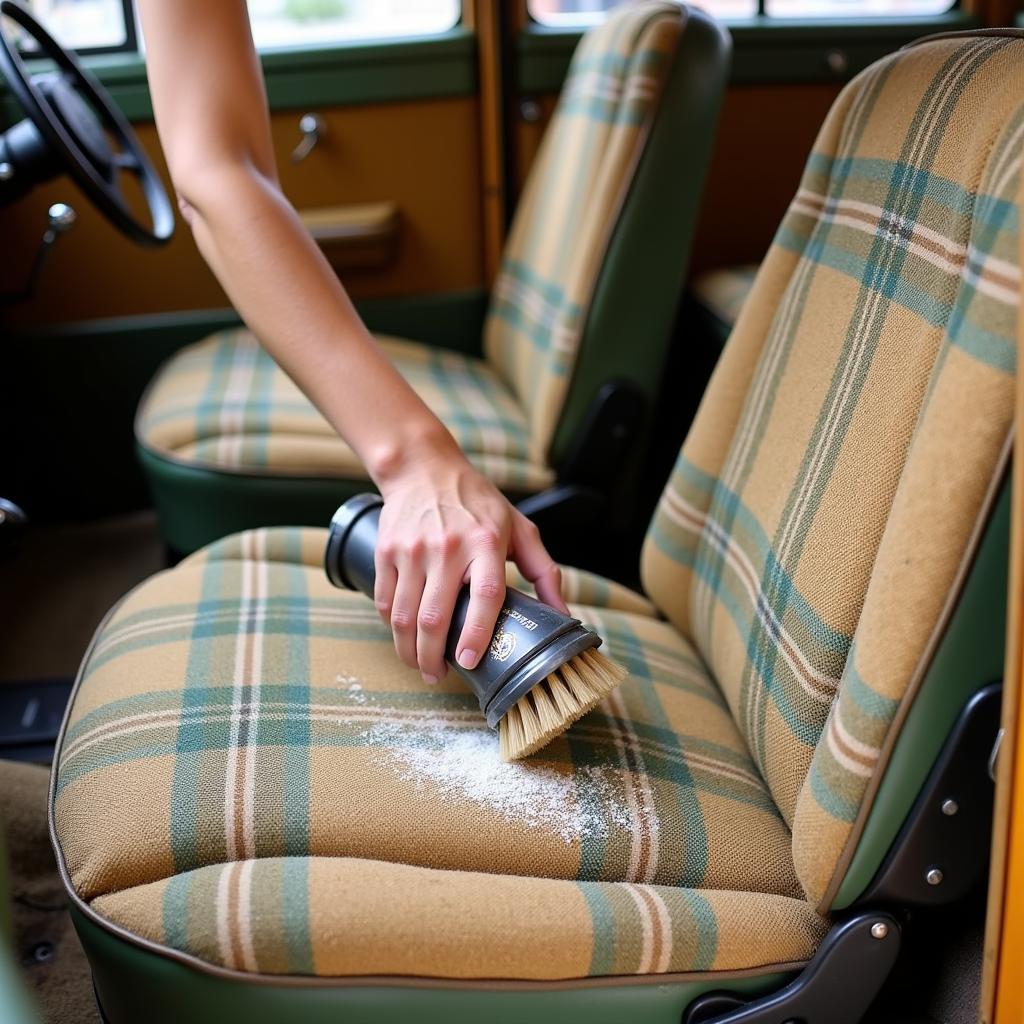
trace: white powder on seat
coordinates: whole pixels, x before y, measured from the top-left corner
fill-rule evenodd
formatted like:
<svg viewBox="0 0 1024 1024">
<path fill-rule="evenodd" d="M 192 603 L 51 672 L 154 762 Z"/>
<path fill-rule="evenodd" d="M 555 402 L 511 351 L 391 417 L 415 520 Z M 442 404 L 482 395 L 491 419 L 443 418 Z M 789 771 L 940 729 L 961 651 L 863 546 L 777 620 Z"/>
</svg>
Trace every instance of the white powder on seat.
<svg viewBox="0 0 1024 1024">
<path fill-rule="evenodd" d="M 572 768 L 535 758 L 509 763 L 501 761 L 498 734 L 484 726 L 464 726 L 439 718 L 410 722 L 383 721 L 362 733 L 369 745 L 378 748 L 378 763 L 390 765 L 401 778 L 421 790 L 429 787 L 447 803 L 467 801 L 496 812 L 512 823 L 560 836 L 567 844 L 587 838 L 604 839 L 612 829 L 630 832 L 636 825 L 625 798 L 621 773 L 613 763 Z"/>
</svg>

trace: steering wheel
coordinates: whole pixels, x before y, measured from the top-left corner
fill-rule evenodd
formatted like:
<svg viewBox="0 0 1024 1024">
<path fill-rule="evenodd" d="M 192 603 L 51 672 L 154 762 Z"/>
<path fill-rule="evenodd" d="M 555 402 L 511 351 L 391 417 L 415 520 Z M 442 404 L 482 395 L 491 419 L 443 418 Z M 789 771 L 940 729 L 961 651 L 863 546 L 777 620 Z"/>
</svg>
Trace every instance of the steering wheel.
<svg viewBox="0 0 1024 1024">
<path fill-rule="evenodd" d="M 174 210 L 162 183 L 131 126 L 96 79 L 63 49 L 22 5 L 11 0 L 0 0 L 0 71 L 28 117 L 0 135 L 0 203 L 8 202 L 28 192 L 32 187 L 66 171 L 106 218 L 132 240 L 150 247 L 168 242 L 174 230 Z M 43 54 L 56 63 L 57 73 L 31 77 L 16 46 L 4 30 L 2 16 L 10 17 L 34 39 Z M 152 227 L 147 227 L 131 212 L 120 189 L 120 172 L 127 171 L 138 179 L 148 206 Z M 111 144 L 107 132 L 118 142 L 117 151 Z"/>
</svg>

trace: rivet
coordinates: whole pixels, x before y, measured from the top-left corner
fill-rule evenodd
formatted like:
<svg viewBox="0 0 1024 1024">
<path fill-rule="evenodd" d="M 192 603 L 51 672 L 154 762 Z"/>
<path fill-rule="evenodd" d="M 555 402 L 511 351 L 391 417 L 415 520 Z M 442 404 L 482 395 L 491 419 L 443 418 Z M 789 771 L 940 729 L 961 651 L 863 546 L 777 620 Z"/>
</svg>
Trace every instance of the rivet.
<svg viewBox="0 0 1024 1024">
<path fill-rule="evenodd" d="M 942 803 L 941 808 L 943 814 L 950 817 L 956 815 L 960 809 L 956 799 L 948 798 Z"/>
<path fill-rule="evenodd" d="M 0 181 L 6 181 L 13 177 L 14 173 L 14 168 L 12 164 L 6 161 L 0 162 Z"/>
<path fill-rule="evenodd" d="M 54 948 L 51 942 L 44 941 L 39 943 L 32 948 L 31 955 L 32 959 L 37 963 L 45 963 L 52 959 L 54 952 Z"/>
<path fill-rule="evenodd" d="M 929 885 L 936 886 L 940 884 L 943 880 L 943 871 L 935 866 L 927 871 L 926 876 L 926 880 Z"/>
<path fill-rule="evenodd" d="M 886 923 L 879 920 L 872 925 L 870 931 L 873 938 L 881 940 L 885 938 L 888 934 L 888 927 Z"/>
</svg>

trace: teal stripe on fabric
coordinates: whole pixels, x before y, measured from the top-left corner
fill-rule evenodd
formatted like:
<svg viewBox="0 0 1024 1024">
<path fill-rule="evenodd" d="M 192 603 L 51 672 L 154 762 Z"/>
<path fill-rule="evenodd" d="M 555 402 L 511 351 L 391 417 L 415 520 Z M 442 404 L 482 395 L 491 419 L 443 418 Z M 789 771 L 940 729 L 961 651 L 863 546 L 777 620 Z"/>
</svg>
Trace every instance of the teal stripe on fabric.
<svg viewBox="0 0 1024 1024">
<path fill-rule="evenodd" d="M 996 334 L 966 319 L 966 312 L 975 289 L 966 283 L 957 290 L 954 303 L 923 291 L 907 279 L 893 280 L 887 278 L 878 291 L 899 306 L 920 317 L 932 326 L 946 326 L 953 343 L 976 359 L 1003 372 L 1014 372 L 1016 353 L 1014 342 L 1003 335 Z M 809 243 L 789 228 L 783 226 L 776 238 L 777 244 L 793 252 L 804 253 L 816 263 L 838 271 L 851 279 L 860 280 L 876 276 L 880 269 L 879 264 L 859 256 L 836 241 L 822 244 Z"/>
<path fill-rule="evenodd" d="M 315 973 L 309 910 L 309 861 L 307 857 L 295 856 L 284 860 L 282 868 L 281 891 L 282 912 L 285 924 L 284 937 L 289 973 L 311 975 Z"/>
<path fill-rule="evenodd" d="M 869 686 L 857 670 L 855 661 L 856 657 L 855 651 L 851 651 L 844 674 L 842 684 L 843 690 L 861 712 L 871 717 L 886 721 L 891 721 L 900 702 L 880 694 Z"/>
<path fill-rule="evenodd" d="M 716 599 L 727 612 L 739 633 L 743 635 L 749 631 L 756 611 L 750 604 L 746 597 L 720 585 L 720 578 L 715 576 L 710 566 L 697 558 L 697 553 L 694 549 L 678 548 L 678 556 L 672 555 L 681 565 L 690 569 L 702 584 L 710 588 L 714 582 Z M 789 728 L 795 740 L 810 748 L 814 746 L 820 734 L 820 722 L 807 720 L 802 716 L 806 709 L 801 705 L 795 704 L 786 688 L 781 685 L 773 669 L 764 671 L 764 684 L 778 701 L 777 710 Z M 657 545 L 666 551 L 672 546 L 659 524 L 655 523 L 651 529 L 651 535 Z M 749 637 L 745 644 L 748 662 L 752 660 L 757 650 L 756 637 Z"/>
<path fill-rule="evenodd" d="M 754 549 L 745 553 L 756 558 L 755 567 L 768 571 L 785 573 L 784 569 L 778 565 L 772 545 L 759 520 L 738 495 L 719 480 L 703 472 L 681 455 L 675 467 L 675 473 L 700 490 L 714 493 L 713 508 L 724 510 L 730 522 L 739 523 Z M 803 626 L 823 648 L 845 656 L 852 638 L 823 621 L 811 604 L 794 585 L 792 593 L 792 609 Z M 678 561 L 683 553 L 679 542 L 655 525 L 652 534 L 656 545 L 663 553 Z M 717 593 L 722 587 L 721 573 L 724 567 L 718 567 L 713 571 L 706 566 L 702 578 L 713 592 Z M 725 524 L 719 523 L 720 532 L 724 535 L 726 530 Z M 701 545 L 706 546 L 708 542 L 702 538 Z M 706 514 L 713 521 L 712 512 Z"/>
<path fill-rule="evenodd" d="M 857 182 L 888 184 L 897 172 L 897 160 L 848 156 L 833 157 L 819 152 L 812 152 L 808 158 L 807 170 L 827 178 L 840 178 L 844 183 Z M 907 167 L 903 168 L 912 172 L 907 178 L 904 186 L 913 197 L 926 203 L 932 203 L 953 213 L 960 214 L 973 209 L 978 195 L 955 181 L 924 167 Z M 993 209 L 992 215 L 1017 217 L 1016 205 L 1014 200 L 992 198 L 993 202 L 1006 209 L 1001 210 Z M 846 195 L 848 189 L 845 183 L 842 191 L 830 188 L 830 196 Z"/>
<path fill-rule="evenodd" d="M 311 724 L 308 718 L 286 721 L 284 732 L 284 772 L 282 782 L 284 852 L 290 855 L 302 855 L 310 850 L 310 746 Z M 284 700 L 300 706 L 311 701 L 309 646 L 309 603 L 307 591 L 307 573 L 302 563 L 302 534 L 296 531 L 288 536 L 288 548 L 284 557 L 294 563 L 285 570 L 284 583 L 294 604 L 295 622 L 304 627 L 287 632 L 287 650 L 285 690 Z M 284 885 L 286 901 L 289 893 L 289 872 L 286 866 Z M 309 949 L 299 959 L 308 960 L 311 974 L 312 955 Z M 293 960 L 292 938 L 289 932 L 289 961 Z M 303 883 L 301 899 L 306 900 L 306 889 Z M 308 907 L 304 919 L 308 921 Z"/>
<path fill-rule="evenodd" d="M 697 949 L 693 959 L 688 961 L 687 969 L 699 971 L 713 969 L 718 947 L 718 927 L 715 912 L 708 900 L 698 892 L 691 890 L 685 890 L 681 894 L 687 903 L 696 927 Z"/>
<path fill-rule="evenodd" d="M 602 883 L 584 881 L 575 883 L 585 899 L 592 923 L 593 947 L 590 965 L 588 972 L 588 976 L 601 976 L 615 973 L 617 927 L 614 913 L 604 892 Z"/>
<path fill-rule="evenodd" d="M 813 762 L 809 774 L 811 792 L 817 804 L 827 813 L 837 820 L 851 824 L 855 819 L 860 807 L 860 795 L 853 799 L 844 797 L 834 791 L 825 778 L 821 769 Z"/>
<path fill-rule="evenodd" d="M 163 895 L 162 912 L 163 942 L 172 948 L 182 950 L 189 948 L 188 935 L 188 896 L 190 884 L 190 876 L 186 874 L 175 874 L 168 879 Z"/>
<path fill-rule="evenodd" d="M 638 654 L 634 655 L 630 651 L 639 649 L 638 638 L 626 619 L 618 618 L 614 627 L 602 622 L 602 635 L 623 651 L 623 663 L 629 674 L 632 685 L 629 695 L 642 703 L 643 714 L 637 717 L 658 731 L 664 744 L 672 749 L 676 756 L 671 760 L 651 756 L 646 750 L 641 756 L 625 747 L 623 756 L 637 761 L 632 770 L 660 775 L 673 783 L 672 792 L 680 819 L 690 824 L 674 884 L 699 884 L 706 874 L 709 854 L 708 838 L 701 805 L 696 793 L 698 786 L 686 761 L 680 739 L 671 727 L 656 691 L 653 674 L 646 660 Z M 605 704 L 603 714 L 616 720 L 625 735 L 634 732 L 639 734 L 638 721 L 619 721 Z"/>
<path fill-rule="evenodd" d="M 199 790 L 205 774 L 201 762 L 202 753 L 207 749 L 208 730 L 192 718 L 205 707 L 214 654 L 212 640 L 217 635 L 200 613 L 192 630 L 182 698 L 183 717 L 178 726 L 173 749 L 175 756 L 169 812 L 171 853 L 175 871 L 179 874 L 202 866 L 199 854 L 200 835 L 199 807 L 201 800 Z M 220 602 L 226 568 L 230 563 L 210 562 L 204 568 L 197 614 Z"/>
</svg>

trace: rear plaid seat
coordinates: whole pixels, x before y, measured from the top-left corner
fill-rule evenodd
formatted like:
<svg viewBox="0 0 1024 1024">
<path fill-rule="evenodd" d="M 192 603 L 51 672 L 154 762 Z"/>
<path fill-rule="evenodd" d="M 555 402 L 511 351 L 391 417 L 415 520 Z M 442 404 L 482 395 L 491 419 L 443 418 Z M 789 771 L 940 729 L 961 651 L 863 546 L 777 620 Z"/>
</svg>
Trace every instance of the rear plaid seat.
<svg viewBox="0 0 1024 1024">
<path fill-rule="evenodd" d="M 584 38 L 575 54 L 565 87 L 516 212 L 484 330 L 485 361 L 394 338 L 378 339 L 399 370 L 450 431 L 473 463 L 498 486 L 509 492 L 532 493 L 543 489 L 555 480 L 547 459 L 585 327 L 589 303 L 658 106 L 661 91 L 685 23 L 685 11 L 675 2 L 649 2 L 624 6 Z M 271 476 L 318 476 L 366 480 L 366 471 L 351 450 L 246 330 L 228 330 L 182 350 L 168 362 L 142 401 L 136 423 L 136 440 L 150 453 L 195 469 Z"/>
<path fill-rule="evenodd" d="M 581 616 L 599 629 L 630 674 L 618 693 L 515 774 L 486 774 L 488 738 L 474 701 L 451 676 L 431 690 L 399 662 L 369 601 L 330 589 L 320 567 L 324 532 L 284 530 L 250 532 L 203 551 L 133 591 L 102 628 L 85 662 L 57 759 L 53 828 L 75 892 L 89 912 L 175 952 L 249 972 L 534 979 L 766 969 L 807 959 L 826 930 L 826 912 L 958 578 L 1005 460 L 1011 423 L 1020 282 L 1019 188 L 1024 109 L 1024 42 L 1018 37 L 974 36 L 934 40 L 878 62 L 845 89 L 821 131 L 802 183 L 719 364 L 649 532 L 641 568 L 652 606 L 593 577 L 572 577 Z"/>
<path fill-rule="evenodd" d="M 173 461 L 218 471 L 359 479 L 366 475 L 357 456 L 248 331 L 238 328 L 215 335 L 179 353 L 156 379 L 139 409 L 135 432 L 149 450 Z M 533 492 L 553 482 L 552 470 L 530 458 L 527 425 L 519 404 L 490 367 L 479 359 L 383 336 L 377 340 L 403 376 L 447 426 L 471 461 L 498 486 L 509 491 Z"/>
</svg>

